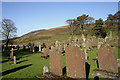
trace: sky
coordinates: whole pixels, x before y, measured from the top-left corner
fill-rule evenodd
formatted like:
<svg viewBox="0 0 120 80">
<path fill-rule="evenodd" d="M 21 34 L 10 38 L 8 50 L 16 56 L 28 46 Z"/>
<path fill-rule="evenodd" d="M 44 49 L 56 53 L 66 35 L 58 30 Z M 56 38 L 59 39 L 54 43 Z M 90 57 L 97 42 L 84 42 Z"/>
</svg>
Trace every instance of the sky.
<svg viewBox="0 0 120 80">
<path fill-rule="evenodd" d="M 91 17 L 95 18 L 96 20 L 100 18 L 101 18 L 106 21 L 108 14 L 115 14 L 118 10 L 118 2 L 2 2 L 2 19 L 11 19 L 15 24 L 18 30 L 17 31 L 17 36 L 19 37 L 23 35 L 32 31 L 43 29 L 48 29 L 62 26 L 67 25 L 68 25 L 65 21 L 68 19 L 72 19 L 82 15 L 82 14 L 86 14 L 90 16 Z"/>
</svg>

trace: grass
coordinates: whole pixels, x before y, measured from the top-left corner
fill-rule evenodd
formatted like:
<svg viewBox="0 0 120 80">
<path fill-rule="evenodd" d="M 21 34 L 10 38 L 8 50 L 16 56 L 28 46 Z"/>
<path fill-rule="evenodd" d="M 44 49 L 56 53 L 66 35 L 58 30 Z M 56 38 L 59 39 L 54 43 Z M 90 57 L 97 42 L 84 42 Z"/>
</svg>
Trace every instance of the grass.
<svg viewBox="0 0 120 80">
<path fill-rule="evenodd" d="M 10 64 L 14 62 L 12 61 L 8 61 L 9 56 L 8 53 L 10 52 L 5 51 L 7 52 L 3 53 L 2 62 L 3 60 L 2 66 L 3 78 L 35 78 L 36 75 L 38 75 L 42 74 L 43 70 L 43 68 L 45 65 L 48 66 L 49 69 L 49 59 L 43 59 L 40 57 L 44 55 L 43 54 L 37 53 L 31 53 L 27 50 L 25 50 L 23 51 L 21 47 L 20 50 L 21 51 L 17 51 L 15 48 L 14 51 L 14 57 L 15 55 L 17 59 L 17 63 L 19 64 L 13 65 Z M 87 51 L 89 58 L 89 60 L 86 60 L 90 66 L 89 78 L 93 78 L 96 77 L 91 75 L 93 71 L 93 70 L 97 68 L 97 66 L 96 62 L 92 61 L 93 58 L 94 60 L 97 56 L 97 49 L 95 48 L 91 51 Z M 63 60 L 62 65 L 63 63 L 62 68 L 64 68 L 66 64 L 65 56 L 62 56 L 62 62 Z M 119 51 L 120 49 L 116 48 L 115 51 L 116 57 L 117 59 L 120 58 L 118 54 L 119 54 Z M 120 73 L 120 68 L 119 71 Z"/>
<path fill-rule="evenodd" d="M 43 54 L 37 53 L 31 53 L 28 51 L 24 51 L 20 50 L 22 51 L 14 51 L 14 56 L 16 56 L 17 60 L 18 58 L 20 59 L 16 61 L 18 62 L 17 63 L 16 65 L 12 65 L 10 64 L 14 62 L 12 61 L 8 61 L 9 56 L 8 58 L 8 56 L 4 56 L 8 53 L 6 52 L 4 53 L 2 59 L 3 62 L 2 65 L 3 78 L 35 78 L 36 75 L 38 75 L 42 74 L 43 70 L 43 68 L 45 65 L 48 66 L 49 69 L 49 59 L 44 59 L 40 57 L 44 55 Z M 65 60 L 65 56 L 62 56 L 63 62 L 63 63 L 62 67 L 64 68 L 66 63 Z M 16 68 L 20 68 L 21 69 L 16 69 Z"/>
</svg>

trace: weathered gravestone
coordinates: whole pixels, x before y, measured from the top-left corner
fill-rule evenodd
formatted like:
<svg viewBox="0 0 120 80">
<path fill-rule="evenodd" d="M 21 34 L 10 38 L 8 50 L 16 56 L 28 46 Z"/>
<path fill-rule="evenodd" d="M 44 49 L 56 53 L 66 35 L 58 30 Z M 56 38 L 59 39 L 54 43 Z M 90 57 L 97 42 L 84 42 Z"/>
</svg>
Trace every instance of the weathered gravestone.
<svg viewBox="0 0 120 80">
<path fill-rule="evenodd" d="M 39 52 L 41 52 L 41 45 L 39 45 Z"/>
<path fill-rule="evenodd" d="M 66 49 L 66 69 L 67 75 L 68 77 L 77 78 L 86 78 L 85 65 L 85 56 L 84 51 L 80 50 L 80 48 L 78 47 L 73 46 L 75 47 L 71 46 L 68 46 L 70 47 Z"/>
<path fill-rule="evenodd" d="M 85 54 L 85 60 L 89 59 L 88 58 L 86 49 L 84 50 Z"/>
<path fill-rule="evenodd" d="M 97 47 L 97 45 L 98 41 L 96 37 L 93 37 L 92 47 L 93 45 L 93 47 Z"/>
<path fill-rule="evenodd" d="M 90 46 L 89 39 L 86 39 L 85 42 L 85 46 L 87 50 L 90 50 Z"/>
<path fill-rule="evenodd" d="M 89 48 L 92 49 L 92 43 L 93 39 L 91 38 L 89 38 Z"/>
<path fill-rule="evenodd" d="M 34 43 L 30 45 L 30 52 L 34 52 Z"/>
<path fill-rule="evenodd" d="M 52 46 L 52 50 L 50 52 L 50 72 L 51 72 L 57 75 L 61 76 L 62 74 L 62 56 L 60 51 L 53 47 Z"/>
<path fill-rule="evenodd" d="M 97 49 L 101 48 L 100 47 L 103 43 L 104 42 L 98 42 L 98 43 Z"/>
<path fill-rule="evenodd" d="M 112 31 L 110 31 L 109 39 L 111 40 L 112 38 Z"/>
<path fill-rule="evenodd" d="M 115 39 L 113 43 L 114 47 L 119 47 L 119 40 L 117 39 Z"/>
<path fill-rule="evenodd" d="M 16 56 L 14 56 L 14 64 L 16 64 Z"/>
<path fill-rule="evenodd" d="M 117 61 L 115 55 L 115 51 L 107 45 L 103 44 L 104 45 L 101 45 L 100 49 L 98 51 L 98 57 L 99 69 L 108 71 L 109 72 L 119 73 L 118 72 Z"/>
<path fill-rule="evenodd" d="M 49 49 L 47 48 L 43 48 L 42 52 L 43 50 L 43 56 L 46 56 L 47 57 L 49 53 Z"/>
<path fill-rule="evenodd" d="M 45 66 L 43 68 L 43 76 L 47 71 L 48 73 L 48 68 L 49 67 Z"/>
<path fill-rule="evenodd" d="M 13 47 L 12 50 L 10 54 L 10 58 L 13 58 Z"/>
</svg>

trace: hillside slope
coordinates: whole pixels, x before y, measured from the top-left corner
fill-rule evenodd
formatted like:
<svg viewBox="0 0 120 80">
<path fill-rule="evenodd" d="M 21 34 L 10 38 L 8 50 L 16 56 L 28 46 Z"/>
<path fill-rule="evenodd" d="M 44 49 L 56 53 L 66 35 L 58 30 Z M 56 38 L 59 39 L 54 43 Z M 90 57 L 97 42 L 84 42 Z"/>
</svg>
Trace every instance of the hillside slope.
<svg viewBox="0 0 120 80">
<path fill-rule="evenodd" d="M 69 33 L 69 29 L 67 28 L 70 26 L 60 26 L 62 27 L 58 27 L 46 30 L 41 30 L 33 31 L 24 35 L 19 38 L 13 41 L 18 44 L 29 42 L 33 42 L 38 40 L 42 40 L 51 39 L 49 38 L 56 35 L 60 35 L 67 34 Z"/>
</svg>

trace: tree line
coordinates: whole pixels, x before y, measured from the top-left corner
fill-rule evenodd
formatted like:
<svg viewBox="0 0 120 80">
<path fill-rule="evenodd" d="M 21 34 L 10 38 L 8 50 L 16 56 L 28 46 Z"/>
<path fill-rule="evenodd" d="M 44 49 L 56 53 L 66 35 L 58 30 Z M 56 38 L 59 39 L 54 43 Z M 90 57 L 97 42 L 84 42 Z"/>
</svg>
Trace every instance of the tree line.
<svg viewBox="0 0 120 80">
<path fill-rule="evenodd" d="M 84 14 L 80 16 L 79 16 L 75 19 L 70 19 L 66 20 L 66 24 L 67 22 L 68 24 L 70 27 L 69 26 L 70 32 L 72 36 L 76 34 L 74 33 L 79 30 L 81 34 L 85 34 L 84 33 L 83 29 L 84 31 L 84 26 L 87 25 L 91 25 L 91 24 L 95 27 L 92 28 L 93 34 L 94 35 L 98 37 L 100 37 L 104 38 L 107 34 L 105 28 L 102 26 L 104 25 L 108 28 L 112 27 L 110 26 L 119 25 L 120 23 L 120 11 L 119 11 L 113 15 L 111 14 L 108 15 L 107 20 L 103 21 L 103 19 L 99 18 L 101 19 L 96 20 L 92 17 L 91 17 L 88 15 Z M 118 26 L 118 31 L 120 28 L 120 26 Z"/>
</svg>

